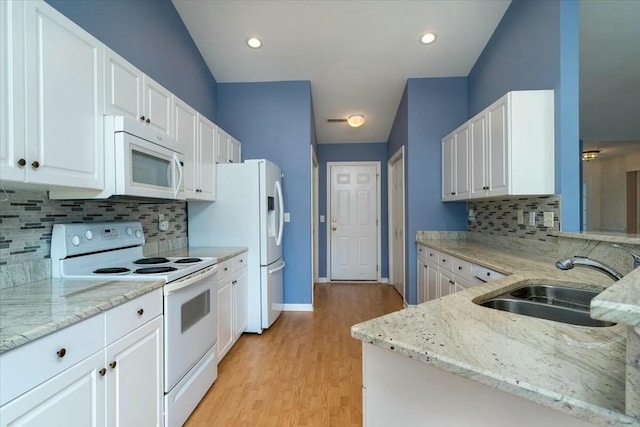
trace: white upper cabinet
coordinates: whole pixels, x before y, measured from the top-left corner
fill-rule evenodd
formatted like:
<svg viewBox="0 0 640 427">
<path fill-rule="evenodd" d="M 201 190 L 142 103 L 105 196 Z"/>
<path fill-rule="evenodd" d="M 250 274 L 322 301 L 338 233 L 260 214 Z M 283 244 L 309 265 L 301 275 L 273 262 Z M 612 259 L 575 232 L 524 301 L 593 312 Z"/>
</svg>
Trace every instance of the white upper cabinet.
<svg viewBox="0 0 640 427">
<path fill-rule="evenodd" d="M 552 90 L 534 90 L 509 92 L 455 131 L 468 127 L 470 191 L 462 199 L 490 198 L 508 195 L 545 195 L 554 194 L 555 187 L 554 170 L 554 94 Z"/>
<path fill-rule="evenodd" d="M 216 152 L 216 163 L 241 163 L 241 143 L 222 129 L 218 127 L 217 131 Z"/>
<path fill-rule="evenodd" d="M 459 200 L 463 200 L 469 198 L 469 125 L 465 124 L 452 133 L 445 137 L 442 141 L 442 201 Z"/>
<path fill-rule="evenodd" d="M 110 49 L 105 47 L 105 114 L 129 116 L 134 119 L 142 121 L 159 133 L 173 138 L 173 118 L 174 98 L 173 94 Z"/>
<path fill-rule="evenodd" d="M 69 187 L 93 189 L 103 189 L 104 180 L 102 117 L 103 111 L 103 44 L 44 2 L 24 2 L 2 2 L 2 67 L 4 71 L 2 78 L 2 136 L 0 149 L 2 165 L 0 179 L 10 182 L 48 188 L 55 187 Z"/>
<path fill-rule="evenodd" d="M 217 126 L 200 114 L 198 120 L 199 149 L 198 165 L 199 190 L 197 200 L 215 201 L 216 197 L 216 175 L 217 168 L 215 158 L 216 134 Z"/>
</svg>

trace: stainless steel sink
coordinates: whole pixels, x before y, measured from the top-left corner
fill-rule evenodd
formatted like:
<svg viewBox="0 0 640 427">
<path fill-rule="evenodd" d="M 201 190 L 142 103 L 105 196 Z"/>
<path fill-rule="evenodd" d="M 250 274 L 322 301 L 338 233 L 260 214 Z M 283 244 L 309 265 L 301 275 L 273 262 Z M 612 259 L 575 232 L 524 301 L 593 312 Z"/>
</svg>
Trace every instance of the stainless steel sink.
<svg viewBox="0 0 640 427">
<path fill-rule="evenodd" d="M 589 313 L 591 299 L 599 293 L 594 291 L 548 284 L 536 284 L 521 287 L 504 293 L 478 304 L 483 306 L 509 312 L 576 325 L 595 327 L 606 327 L 615 325 L 615 323 L 592 319 Z"/>
</svg>

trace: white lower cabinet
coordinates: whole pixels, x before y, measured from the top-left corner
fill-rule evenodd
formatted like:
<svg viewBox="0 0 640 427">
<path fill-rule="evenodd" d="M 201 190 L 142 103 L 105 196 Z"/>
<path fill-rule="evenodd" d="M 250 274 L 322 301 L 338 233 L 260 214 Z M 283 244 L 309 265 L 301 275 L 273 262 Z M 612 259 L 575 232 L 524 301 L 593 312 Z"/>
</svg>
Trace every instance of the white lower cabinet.
<svg viewBox="0 0 640 427">
<path fill-rule="evenodd" d="M 3 405 L 0 409 L 0 426 L 100 426 L 163 426 L 163 336 L 162 293 L 159 289 L 99 315 L 0 355 L 3 374 L 0 379 Z M 109 322 L 116 310 L 117 318 L 130 318 L 133 320 Z M 110 344 L 108 337 L 117 331 L 123 333 Z M 88 357 L 83 354 L 90 349 L 95 351 Z M 134 315 L 127 317 L 127 311 L 132 311 Z M 125 323 L 129 326 L 126 330 L 121 329 Z"/>
<path fill-rule="evenodd" d="M 468 288 L 472 286 L 472 275 L 471 268 L 472 264 L 468 262 L 435 250 L 422 244 L 417 244 L 417 250 L 418 254 L 417 265 L 418 270 L 417 275 L 417 288 L 418 304 L 427 301 L 445 296 Z"/>
<path fill-rule="evenodd" d="M 246 252 L 218 264 L 218 361 L 222 360 L 238 339 L 242 333 L 246 330 L 248 318 L 247 307 L 247 283 Z"/>
</svg>

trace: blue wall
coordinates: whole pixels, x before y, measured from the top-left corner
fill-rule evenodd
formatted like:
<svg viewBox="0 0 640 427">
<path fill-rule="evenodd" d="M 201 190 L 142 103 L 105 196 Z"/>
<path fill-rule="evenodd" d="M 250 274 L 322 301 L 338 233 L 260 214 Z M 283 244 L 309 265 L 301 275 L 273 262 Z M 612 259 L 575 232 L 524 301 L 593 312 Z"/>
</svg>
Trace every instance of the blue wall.
<svg viewBox="0 0 640 427">
<path fill-rule="evenodd" d="M 159 83 L 211 120 L 216 121 L 216 81 L 202 58 L 184 24 L 170 0 L 138 1 L 111 1 L 46 0 L 50 4 L 77 24 Z"/>
<path fill-rule="evenodd" d="M 388 277 L 388 237 L 387 164 L 387 143 L 350 143 L 348 144 L 320 144 L 316 147 L 319 166 L 319 215 L 324 215 L 327 219 L 329 215 L 327 208 L 327 162 L 368 161 L 379 161 L 381 173 L 380 180 L 381 197 L 380 202 L 381 216 L 380 220 L 381 230 L 381 277 Z M 327 222 L 319 224 L 319 277 L 328 277 L 327 262 Z"/>
<path fill-rule="evenodd" d="M 579 173 L 580 154 L 578 140 L 578 72 L 579 58 L 578 45 L 579 35 L 578 2 L 574 0 L 531 1 L 525 0 L 514 0 L 508 9 L 469 75 L 469 114 L 471 117 L 510 90 L 555 89 L 556 193 L 561 194 L 561 226 L 564 231 L 578 231 L 580 226 Z"/>
<path fill-rule="evenodd" d="M 414 305 L 417 301 L 416 286 L 417 274 L 415 234 L 419 230 L 466 230 L 466 202 L 452 202 L 442 203 L 441 198 L 442 178 L 441 163 L 441 139 L 467 119 L 467 79 L 462 77 L 456 78 L 436 78 L 408 79 L 407 84 L 407 116 L 408 130 L 405 178 L 405 187 L 407 204 L 406 239 L 406 269 L 407 283 L 412 285 L 407 288 L 406 301 Z"/>
<path fill-rule="evenodd" d="M 292 221 L 284 226 L 284 258 L 287 263 L 284 279 L 285 296 L 283 301 L 288 304 L 310 304 L 312 300 L 311 290 L 312 274 L 311 243 L 311 151 L 313 122 L 311 118 L 311 84 L 307 81 L 246 83 L 230 83 L 218 84 L 218 124 L 241 141 L 243 158 L 266 158 L 278 164 L 284 172 L 283 188 L 284 192 L 285 211 L 290 213 Z"/>
</svg>

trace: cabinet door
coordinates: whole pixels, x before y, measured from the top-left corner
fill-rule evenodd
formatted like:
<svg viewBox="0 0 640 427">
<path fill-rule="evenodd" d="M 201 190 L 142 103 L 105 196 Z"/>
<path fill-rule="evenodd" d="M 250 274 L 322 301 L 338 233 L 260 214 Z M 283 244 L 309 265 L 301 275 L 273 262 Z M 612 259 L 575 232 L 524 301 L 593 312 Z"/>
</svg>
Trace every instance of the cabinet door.
<svg viewBox="0 0 640 427">
<path fill-rule="evenodd" d="M 425 297 L 427 301 L 435 299 L 439 297 L 439 283 L 438 266 L 432 263 L 428 262 L 426 265 L 426 295 Z"/>
<path fill-rule="evenodd" d="M 508 96 L 506 96 L 490 106 L 487 110 L 487 117 L 489 152 L 488 180 L 489 192 L 489 196 L 495 195 L 508 194 L 508 154 L 507 111 L 507 104 Z"/>
<path fill-rule="evenodd" d="M 217 128 L 216 143 L 216 163 L 229 163 L 229 145 L 230 137 L 225 131 L 220 128 Z"/>
<path fill-rule="evenodd" d="M 486 172 L 486 165 L 488 161 L 487 145 L 486 140 L 486 119 L 485 112 L 481 112 L 469 121 L 470 132 L 469 130 L 470 144 L 470 165 L 471 169 L 470 180 L 471 182 L 470 187 L 471 197 L 480 197 L 485 195 L 487 190 Z"/>
<path fill-rule="evenodd" d="M 469 172 L 470 168 L 469 161 L 469 128 L 468 124 L 466 124 L 458 129 L 455 134 L 455 146 L 453 151 L 454 155 L 453 164 L 453 176 L 452 180 L 454 184 L 455 200 L 467 199 L 469 195 Z"/>
<path fill-rule="evenodd" d="M 143 109 L 146 123 L 158 132 L 173 138 L 172 127 L 172 116 L 174 99 L 172 93 L 144 74 L 143 83 L 144 102 Z"/>
<path fill-rule="evenodd" d="M 198 113 L 186 103 L 181 100 L 176 98 L 174 111 L 175 121 L 175 139 L 182 144 L 185 156 L 184 175 L 184 184 L 187 199 L 198 199 L 198 178 L 200 167 L 199 162 L 198 125 Z"/>
<path fill-rule="evenodd" d="M 105 114 L 112 115 L 121 115 L 129 117 L 135 120 L 140 120 L 143 114 L 143 73 L 124 59 L 110 49 L 105 47 L 104 59 L 105 63 Z"/>
<path fill-rule="evenodd" d="M 418 304 L 422 303 L 426 301 L 426 285 L 427 287 L 426 278 L 426 266 L 418 257 L 417 264 L 417 302 Z"/>
<path fill-rule="evenodd" d="M 438 278 L 439 286 L 439 296 L 442 297 L 448 295 L 453 292 L 452 287 L 454 284 L 451 272 L 448 271 L 440 267 L 438 271 L 439 280 Z"/>
<path fill-rule="evenodd" d="M 442 140 L 442 200 L 455 200 L 455 187 L 453 170 L 454 160 L 453 162 L 454 154 L 454 144 L 455 136 L 453 134 Z"/>
<path fill-rule="evenodd" d="M 453 291 L 456 292 L 467 289 L 468 288 L 472 286 L 471 282 L 468 280 L 459 276 L 454 274 L 453 277 L 454 284 L 453 287 Z"/>
<path fill-rule="evenodd" d="M 105 377 L 107 386 L 106 405 L 107 426 L 163 426 L 163 420 L 163 317 L 159 316 L 107 347 L 106 352 L 106 367 L 107 373 Z"/>
<path fill-rule="evenodd" d="M 232 163 L 241 163 L 241 144 L 239 141 L 232 137 L 230 137 L 229 142 L 229 162 Z"/>
<path fill-rule="evenodd" d="M 199 190 L 198 200 L 215 201 L 216 197 L 216 163 L 215 156 L 216 126 L 210 121 L 203 116 L 199 115 L 198 123 L 200 147 L 199 166 Z"/>
<path fill-rule="evenodd" d="M 246 328 L 248 319 L 247 304 L 247 272 L 245 267 L 235 273 L 235 277 L 232 283 L 233 287 L 234 315 L 234 340 L 238 338 L 243 333 Z"/>
<path fill-rule="evenodd" d="M 233 291 L 232 289 L 231 280 L 223 279 L 222 283 L 219 284 L 218 293 L 218 359 L 219 361 L 224 357 L 231 347 L 233 340 Z"/>
<path fill-rule="evenodd" d="M 104 368 L 104 351 L 100 351 L 5 405 L 0 408 L 0 426 L 23 426 L 27 427 L 56 426 L 82 427 L 89 426 L 105 426 L 105 378 L 98 372 Z"/>
<path fill-rule="evenodd" d="M 26 133 L 27 149 L 27 182 L 101 190 L 104 186 L 103 166 L 103 45 L 46 3 L 29 1 L 24 3 L 26 18 L 26 85 L 27 121 Z"/>
<path fill-rule="evenodd" d="M 0 180 L 23 182 L 26 176 L 26 169 L 19 164 L 20 159 L 26 159 L 25 144 L 23 132 L 24 117 L 21 113 L 24 109 L 24 94 L 19 90 L 24 89 L 24 83 L 20 80 L 24 78 L 23 59 L 24 50 L 19 48 L 23 43 L 23 34 L 20 30 L 24 11 L 21 4 L 17 2 L 0 1 Z"/>
</svg>

